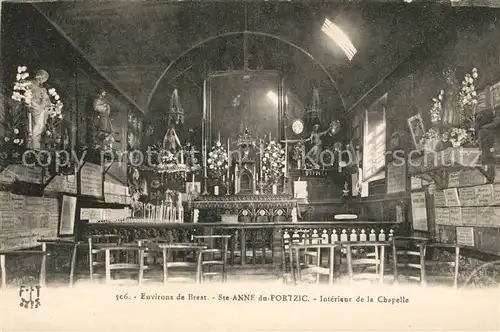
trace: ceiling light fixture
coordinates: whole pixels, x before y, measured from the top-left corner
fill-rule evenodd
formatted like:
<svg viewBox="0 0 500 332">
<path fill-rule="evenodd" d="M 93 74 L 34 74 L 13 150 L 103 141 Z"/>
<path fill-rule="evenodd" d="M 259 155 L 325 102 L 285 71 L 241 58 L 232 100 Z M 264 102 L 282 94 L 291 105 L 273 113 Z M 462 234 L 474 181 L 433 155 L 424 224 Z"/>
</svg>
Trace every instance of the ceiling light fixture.
<svg viewBox="0 0 500 332">
<path fill-rule="evenodd" d="M 350 61 L 352 60 L 357 51 L 347 35 L 336 25 L 327 18 L 326 18 L 324 22 L 321 30 L 333 40 L 343 51 L 349 60 Z"/>
</svg>

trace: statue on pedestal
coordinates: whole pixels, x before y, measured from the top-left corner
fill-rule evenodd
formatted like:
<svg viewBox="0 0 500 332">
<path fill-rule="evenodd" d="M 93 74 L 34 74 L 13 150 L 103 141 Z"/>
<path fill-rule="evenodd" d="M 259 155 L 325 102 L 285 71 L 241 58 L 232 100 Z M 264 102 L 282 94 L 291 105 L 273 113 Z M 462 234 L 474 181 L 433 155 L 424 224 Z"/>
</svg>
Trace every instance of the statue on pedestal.
<svg viewBox="0 0 500 332">
<path fill-rule="evenodd" d="M 112 127 L 111 123 L 110 118 L 111 109 L 106 97 L 107 93 L 103 90 L 101 90 L 96 98 L 93 103 L 93 107 L 95 112 L 95 124 L 99 132 L 112 133 Z"/>
<path fill-rule="evenodd" d="M 448 68 L 443 71 L 443 75 L 445 79 L 447 86 L 445 90 L 444 88 L 445 93 L 443 107 L 443 112 L 442 121 L 443 125 L 448 126 L 457 126 L 461 123 L 460 114 L 460 108 L 458 102 L 458 98 L 460 86 L 453 69 Z"/>
<path fill-rule="evenodd" d="M 46 127 L 50 105 L 52 104 L 47 89 L 42 86 L 49 78 L 49 74 L 44 70 L 39 70 L 36 74 L 34 79 L 28 83 L 32 96 L 31 102 L 28 106 L 28 147 L 37 150 L 41 149 L 41 139 Z"/>
</svg>

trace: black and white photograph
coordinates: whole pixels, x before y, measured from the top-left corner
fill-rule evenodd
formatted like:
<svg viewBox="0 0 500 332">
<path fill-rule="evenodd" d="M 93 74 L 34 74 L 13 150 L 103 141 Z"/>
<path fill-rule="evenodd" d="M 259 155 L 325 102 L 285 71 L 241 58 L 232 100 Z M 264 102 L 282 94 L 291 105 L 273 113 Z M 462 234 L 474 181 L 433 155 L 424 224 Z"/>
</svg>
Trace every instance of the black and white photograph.
<svg viewBox="0 0 500 332">
<path fill-rule="evenodd" d="M 5 331 L 423 331 L 499 331 L 500 267 L 500 0 L 183 0 L 19 1 L 0 0 L 0 330 Z"/>
</svg>

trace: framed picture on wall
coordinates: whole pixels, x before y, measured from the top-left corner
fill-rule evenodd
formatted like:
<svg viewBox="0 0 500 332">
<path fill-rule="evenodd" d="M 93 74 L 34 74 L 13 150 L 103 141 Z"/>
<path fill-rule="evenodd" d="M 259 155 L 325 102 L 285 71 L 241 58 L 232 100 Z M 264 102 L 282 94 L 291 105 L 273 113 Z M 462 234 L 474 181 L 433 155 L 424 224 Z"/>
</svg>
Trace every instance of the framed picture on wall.
<svg viewBox="0 0 500 332">
<path fill-rule="evenodd" d="M 75 196 L 63 195 L 61 201 L 61 205 L 59 223 L 58 232 L 58 236 L 69 236 L 74 235 L 75 220 L 76 214 L 77 197 Z"/>
<path fill-rule="evenodd" d="M 413 140 L 416 149 L 420 150 L 422 149 L 422 145 L 420 142 L 422 138 L 423 138 L 425 134 L 425 130 L 422 118 L 420 114 L 416 114 L 408 119 L 408 123 Z"/>
</svg>

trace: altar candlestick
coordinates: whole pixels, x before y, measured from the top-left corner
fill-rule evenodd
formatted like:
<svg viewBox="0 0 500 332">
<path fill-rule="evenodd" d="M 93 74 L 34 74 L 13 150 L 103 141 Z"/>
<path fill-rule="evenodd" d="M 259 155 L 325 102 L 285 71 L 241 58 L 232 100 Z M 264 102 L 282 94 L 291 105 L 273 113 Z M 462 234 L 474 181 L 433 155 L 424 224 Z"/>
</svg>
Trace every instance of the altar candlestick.
<svg viewBox="0 0 500 332">
<path fill-rule="evenodd" d="M 288 171 L 288 142 L 285 142 L 285 163 L 284 172 L 284 176 L 287 177 Z"/>
<path fill-rule="evenodd" d="M 230 147 L 230 141 L 228 137 L 227 142 L 227 156 L 228 160 L 227 171 L 227 178 L 229 181 L 230 171 L 231 160 Z"/>
<path fill-rule="evenodd" d="M 263 172 L 262 168 L 263 164 L 262 166 L 263 150 L 263 144 L 261 138 L 260 141 L 260 168 L 259 166 L 260 179 L 264 178 L 262 176 L 262 172 Z"/>
<path fill-rule="evenodd" d="M 29 111 L 28 114 L 28 131 L 30 137 L 32 134 L 32 115 Z"/>
</svg>

